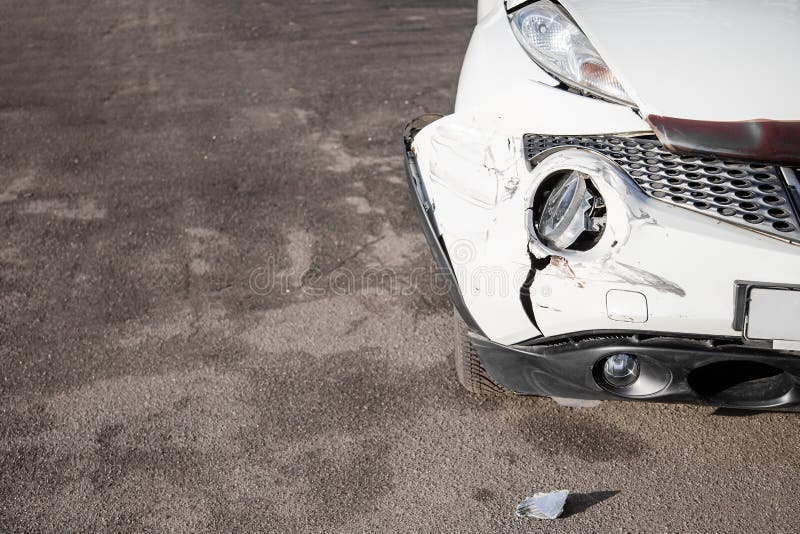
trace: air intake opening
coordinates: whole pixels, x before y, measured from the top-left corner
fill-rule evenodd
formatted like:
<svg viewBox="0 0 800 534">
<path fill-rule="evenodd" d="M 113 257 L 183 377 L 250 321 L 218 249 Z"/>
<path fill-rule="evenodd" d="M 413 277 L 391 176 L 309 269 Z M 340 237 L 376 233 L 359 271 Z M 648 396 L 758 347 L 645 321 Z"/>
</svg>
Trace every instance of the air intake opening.
<svg viewBox="0 0 800 534">
<path fill-rule="evenodd" d="M 789 392 L 794 387 L 794 380 L 792 376 L 782 370 L 763 363 L 743 361 L 723 361 L 706 365 L 692 371 L 687 378 L 689 386 L 700 395 L 710 400 L 734 405 L 755 402 L 762 402 L 781 397 Z"/>
</svg>

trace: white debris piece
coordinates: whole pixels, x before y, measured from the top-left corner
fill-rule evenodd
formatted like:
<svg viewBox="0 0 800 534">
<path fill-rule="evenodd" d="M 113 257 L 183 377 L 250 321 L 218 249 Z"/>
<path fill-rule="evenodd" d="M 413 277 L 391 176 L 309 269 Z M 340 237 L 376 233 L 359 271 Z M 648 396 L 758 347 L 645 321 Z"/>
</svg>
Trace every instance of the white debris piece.
<svg viewBox="0 0 800 534">
<path fill-rule="evenodd" d="M 563 510 L 569 492 L 567 489 L 546 493 L 538 493 L 526 499 L 516 506 L 516 517 L 533 517 L 541 519 L 554 519 L 560 516 Z"/>
</svg>

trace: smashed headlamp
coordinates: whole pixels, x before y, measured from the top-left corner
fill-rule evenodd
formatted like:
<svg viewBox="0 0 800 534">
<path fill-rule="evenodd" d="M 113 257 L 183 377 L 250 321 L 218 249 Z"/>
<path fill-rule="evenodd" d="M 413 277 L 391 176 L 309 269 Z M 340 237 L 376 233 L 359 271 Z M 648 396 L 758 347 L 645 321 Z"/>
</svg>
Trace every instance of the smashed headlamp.
<svg viewBox="0 0 800 534">
<path fill-rule="evenodd" d="M 599 241 L 606 224 L 606 210 L 604 201 L 591 182 L 586 174 L 576 171 L 566 171 L 550 176 L 538 190 L 532 207 L 534 228 L 540 240 L 552 248 L 564 250 L 569 248 L 577 250 L 587 250 Z"/>
<path fill-rule="evenodd" d="M 567 85 L 582 91 L 596 95 L 618 103 L 633 105 L 631 99 L 600 55 L 579 27 L 559 6 L 548 0 L 541 0 L 514 11 L 511 17 L 512 30 L 517 39 L 528 54 L 540 67 Z"/>
</svg>

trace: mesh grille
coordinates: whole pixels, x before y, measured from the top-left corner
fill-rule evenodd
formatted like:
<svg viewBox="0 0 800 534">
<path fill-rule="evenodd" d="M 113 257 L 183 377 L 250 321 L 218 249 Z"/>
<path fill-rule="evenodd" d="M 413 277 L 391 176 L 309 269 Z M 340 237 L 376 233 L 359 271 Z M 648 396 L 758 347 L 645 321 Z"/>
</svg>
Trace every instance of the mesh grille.
<svg viewBox="0 0 800 534">
<path fill-rule="evenodd" d="M 527 159 L 532 162 L 538 154 L 547 149 L 572 146 L 593 149 L 612 159 L 635 180 L 644 193 L 650 197 L 765 233 L 800 242 L 800 226 L 778 167 L 765 164 L 727 161 L 705 156 L 684 156 L 670 153 L 655 139 L 611 136 L 558 136 L 526 134 L 523 140 Z"/>
</svg>

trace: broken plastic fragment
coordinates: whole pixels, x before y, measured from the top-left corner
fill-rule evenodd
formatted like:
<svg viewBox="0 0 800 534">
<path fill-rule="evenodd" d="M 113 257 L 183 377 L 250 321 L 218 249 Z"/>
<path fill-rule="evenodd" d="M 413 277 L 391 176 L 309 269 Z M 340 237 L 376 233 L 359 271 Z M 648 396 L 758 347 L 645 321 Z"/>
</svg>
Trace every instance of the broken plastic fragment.
<svg viewBox="0 0 800 534">
<path fill-rule="evenodd" d="M 562 397 L 551 397 L 552 400 L 556 402 L 559 406 L 565 407 L 580 408 L 594 408 L 600 405 L 602 401 L 598 400 L 592 400 L 578 399 Z"/>
<path fill-rule="evenodd" d="M 537 493 L 533 496 L 526 499 L 516 506 L 516 517 L 533 517 L 541 519 L 554 519 L 560 516 L 563 510 L 569 492 L 567 489 L 546 493 Z"/>
</svg>

